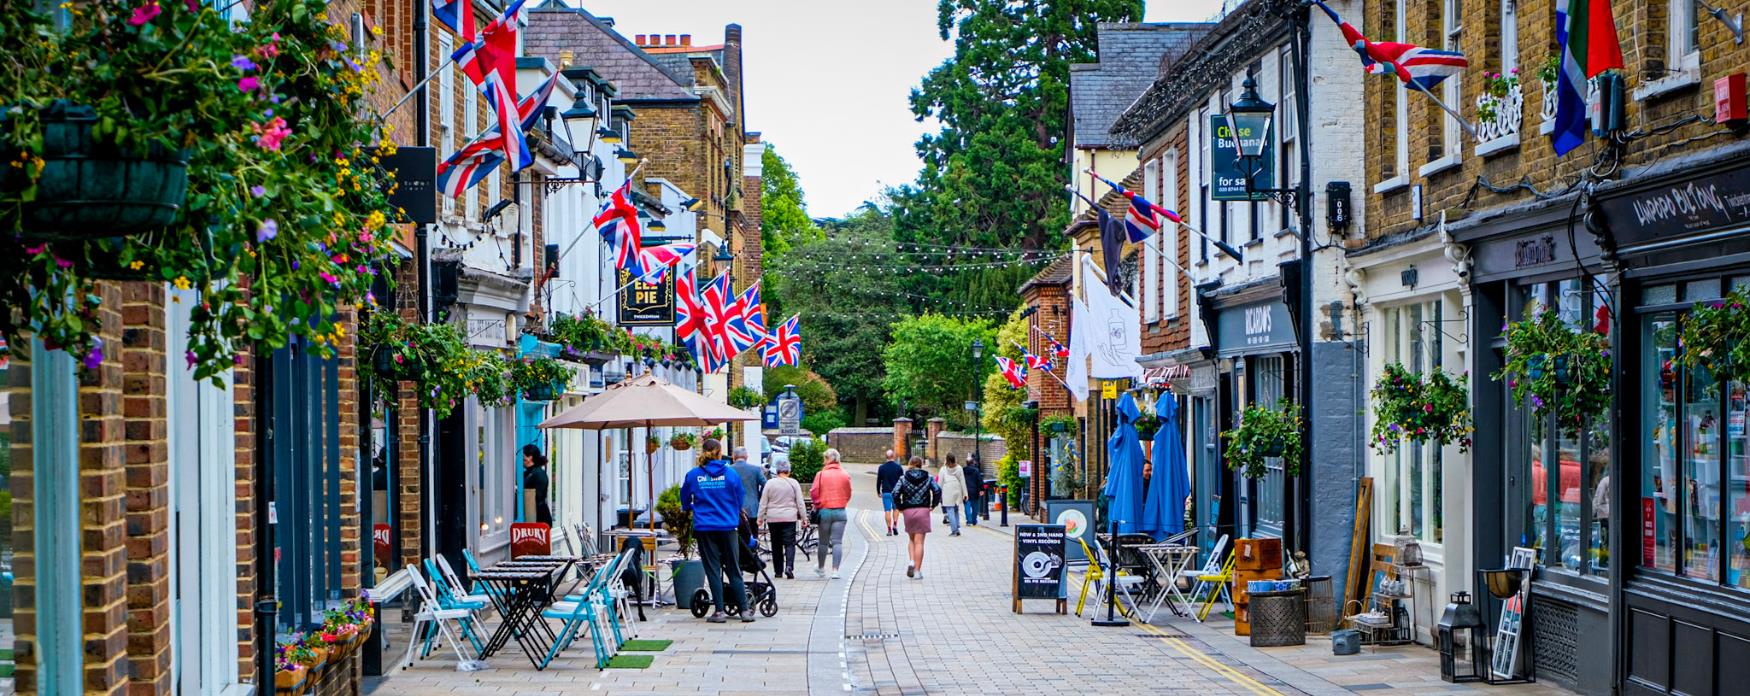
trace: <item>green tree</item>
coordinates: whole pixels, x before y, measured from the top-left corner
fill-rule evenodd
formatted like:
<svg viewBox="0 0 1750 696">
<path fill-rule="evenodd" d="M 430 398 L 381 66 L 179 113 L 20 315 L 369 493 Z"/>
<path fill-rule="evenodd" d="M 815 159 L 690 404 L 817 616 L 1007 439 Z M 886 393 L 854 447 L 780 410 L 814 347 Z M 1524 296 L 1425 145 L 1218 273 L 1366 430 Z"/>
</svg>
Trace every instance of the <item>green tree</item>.
<svg viewBox="0 0 1750 696">
<path fill-rule="evenodd" d="M 994 370 L 983 381 L 982 425 L 984 429 L 1004 437 L 1009 452 L 1022 459 L 1031 457 L 1031 440 L 1036 412 L 1022 407 L 1028 395 L 1027 390 L 1013 388 L 1000 373 Z M 997 353 L 1018 362 L 1023 360 L 1022 350 L 1017 344 L 1025 345 L 1029 323 L 1021 317 L 1019 308 L 997 331 Z M 1052 379 L 1035 371 L 1029 374 L 1029 379 Z"/>
<path fill-rule="evenodd" d="M 939 0 L 938 31 L 943 40 L 955 43 L 954 56 L 930 72 L 909 97 L 916 118 L 941 122 L 940 132 L 924 136 L 916 145 L 923 167 L 916 182 L 894 192 L 902 241 L 931 241 L 994 247 L 1048 248 L 1068 221 L 1063 135 L 1066 131 L 1069 65 L 1094 60 L 1098 23 L 1140 20 L 1142 0 L 1010 0 Z"/>
<path fill-rule="evenodd" d="M 780 258 L 793 247 L 823 239 L 821 230 L 807 213 L 803 190 L 798 177 L 794 170 L 772 145 L 768 144 L 762 156 L 761 228 L 763 252 L 767 263 Z"/>
<path fill-rule="evenodd" d="M 765 397 L 768 402 L 785 392 L 786 385 L 793 385 L 807 412 L 827 411 L 838 407 L 838 397 L 831 385 L 819 375 L 803 367 L 793 365 L 767 369 L 764 373 L 763 378 Z"/>
<path fill-rule="evenodd" d="M 916 410 L 928 415 L 944 417 L 957 426 L 971 426 L 971 420 L 962 407 L 963 402 L 975 396 L 975 388 L 982 384 L 992 365 L 991 352 L 995 347 L 996 334 L 990 322 L 985 320 L 964 320 L 931 313 L 905 319 L 893 325 L 891 341 L 882 353 L 886 374 L 883 384 L 890 400 L 905 400 Z M 970 349 L 975 338 L 985 346 L 985 355 L 975 360 Z"/>
</svg>

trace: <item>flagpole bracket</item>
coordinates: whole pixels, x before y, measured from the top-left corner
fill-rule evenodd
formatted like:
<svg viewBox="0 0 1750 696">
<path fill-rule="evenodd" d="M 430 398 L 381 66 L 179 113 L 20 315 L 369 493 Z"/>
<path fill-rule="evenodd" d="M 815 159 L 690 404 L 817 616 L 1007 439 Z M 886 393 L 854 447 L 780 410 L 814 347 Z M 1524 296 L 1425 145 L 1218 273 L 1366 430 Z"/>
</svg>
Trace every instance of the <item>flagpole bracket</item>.
<svg viewBox="0 0 1750 696">
<path fill-rule="evenodd" d="M 1697 0 L 1697 4 L 1701 6 L 1705 11 L 1721 23 L 1733 34 L 1735 44 L 1740 45 L 1744 44 L 1743 13 L 1731 16 L 1722 8 L 1713 6 L 1704 0 Z"/>
<path fill-rule="evenodd" d="M 568 185 L 585 185 L 594 184 L 598 186 L 597 192 L 598 198 L 602 193 L 599 187 L 600 182 L 598 178 L 582 177 L 545 177 L 542 182 L 545 186 L 546 193 L 550 195 L 558 192 Z"/>
</svg>

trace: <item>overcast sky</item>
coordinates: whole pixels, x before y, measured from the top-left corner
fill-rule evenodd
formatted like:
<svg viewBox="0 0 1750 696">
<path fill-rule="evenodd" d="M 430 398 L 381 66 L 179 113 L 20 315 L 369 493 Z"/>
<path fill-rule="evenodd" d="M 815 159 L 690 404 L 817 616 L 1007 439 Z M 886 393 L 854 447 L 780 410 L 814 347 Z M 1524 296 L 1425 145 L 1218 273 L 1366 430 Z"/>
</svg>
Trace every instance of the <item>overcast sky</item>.
<svg viewBox="0 0 1750 696">
<path fill-rule="evenodd" d="M 927 72 L 951 55 L 952 46 L 937 36 L 935 0 L 571 0 L 595 14 L 614 18 L 621 34 L 692 34 L 695 45 L 721 44 L 724 24 L 738 23 L 743 26 L 748 129 L 760 132 L 797 170 L 806 194 L 810 215 L 836 218 L 875 196 L 885 187 L 912 181 L 919 167 L 913 145 L 928 128 L 909 113 L 908 94 Z M 1221 7 L 1221 0 L 1149 0 L 1145 19 L 1150 22 L 1207 20 Z"/>
</svg>

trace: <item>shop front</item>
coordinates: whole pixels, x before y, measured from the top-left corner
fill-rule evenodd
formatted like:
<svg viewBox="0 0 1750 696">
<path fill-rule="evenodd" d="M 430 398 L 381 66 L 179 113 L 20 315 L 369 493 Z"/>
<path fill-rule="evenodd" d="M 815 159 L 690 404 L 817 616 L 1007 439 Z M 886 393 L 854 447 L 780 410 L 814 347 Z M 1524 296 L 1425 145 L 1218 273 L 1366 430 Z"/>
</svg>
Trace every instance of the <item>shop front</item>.
<svg viewBox="0 0 1750 696">
<path fill-rule="evenodd" d="M 1515 401 L 1509 384 L 1495 377 L 1505 360 L 1507 324 L 1552 310 L 1572 332 L 1618 333 L 1611 309 L 1612 294 L 1597 244 L 1577 218 L 1572 196 L 1478 214 L 1447 228 L 1455 241 L 1468 246 L 1473 264 L 1468 322 L 1452 325 L 1466 329 L 1475 434 L 1471 455 L 1471 557 L 1478 570 L 1503 567 L 1512 548 L 1525 547 L 1537 551 L 1528 624 L 1537 679 L 1586 693 L 1609 693 L 1612 650 L 1609 640 L 1585 640 L 1584 636 L 1604 636 L 1610 625 L 1610 467 L 1615 451 L 1608 412 L 1587 414 L 1581 424 L 1558 422 L 1558 411 Z M 1501 606 L 1478 592 L 1494 617 Z M 1441 505 L 1449 511 L 1464 507 L 1450 498 Z M 1443 527 L 1449 532 L 1459 528 L 1449 519 Z"/>
<path fill-rule="evenodd" d="M 1302 402 L 1294 387 L 1298 368 L 1294 324 L 1275 277 L 1228 289 L 1217 290 L 1206 295 L 1204 316 L 1213 318 L 1215 329 L 1215 407 L 1212 411 L 1214 432 L 1224 432 L 1237 426 L 1241 412 L 1251 404 L 1273 405 L 1284 399 L 1297 403 Z M 1259 537 L 1286 538 L 1295 503 L 1292 498 L 1298 487 L 1293 486 L 1282 458 L 1267 459 L 1265 476 L 1249 480 L 1239 472 L 1223 470 L 1219 455 L 1223 445 L 1216 436 L 1208 442 L 1199 442 L 1198 476 L 1211 482 L 1209 498 L 1198 497 L 1198 509 L 1208 508 L 1217 532 L 1236 538 Z M 1211 456 L 1200 456 L 1206 448 Z"/>
<path fill-rule="evenodd" d="M 1219 491 L 1225 477 L 1220 470 L 1218 434 L 1214 427 L 1218 382 L 1215 362 L 1204 349 L 1192 348 L 1147 355 L 1137 361 L 1145 367 L 1144 384 L 1151 389 L 1170 389 L 1177 399 L 1179 419 L 1177 425 L 1184 443 L 1191 475 L 1190 529 L 1200 530 L 1197 543 L 1207 551 L 1222 534 L 1232 529 L 1218 529 L 1217 517 L 1221 511 Z"/>
<path fill-rule="evenodd" d="M 1622 270 L 1618 376 L 1621 443 L 1612 479 L 1628 483 L 1605 496 L 1633 521 L 1616 527 L 1617 642 L 1624 658 L 1617 674 L 1623 694 L 1730 693 L 1750 682 L 1750 435 L 1745 428 L 1750 406 L 1744 372 L 1727 362 L 1708 364 L 1707 360 L 1733 348 L 1710 340 L 1706 328 L 1719 317 L 1742 323 L 1747 307 L 1710 318 L 1706 310 L 1724 302 L 1728 311 L 1750 291 L 1750 167 L 1744 164 L 1742 147 L 1673 163 L 1600 195 L 1598 210 L 1604 239 L 1615 246 Z"/>
</svg>

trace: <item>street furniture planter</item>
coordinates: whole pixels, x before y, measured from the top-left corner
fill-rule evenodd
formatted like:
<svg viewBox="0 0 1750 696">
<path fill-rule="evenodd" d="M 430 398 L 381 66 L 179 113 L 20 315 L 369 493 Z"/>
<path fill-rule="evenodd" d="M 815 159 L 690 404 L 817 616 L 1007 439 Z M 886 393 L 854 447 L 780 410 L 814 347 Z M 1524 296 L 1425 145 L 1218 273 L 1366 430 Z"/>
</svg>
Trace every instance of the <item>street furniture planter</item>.
<svg viewBox="0 0 1750 696">
<path fill-rule="evenodd" d="M 290 670 L 279 670 L 274 673 L 275 687 L 276 694 L 288 696 L 295 696 L 305 693 L 309 682 L 310 670 L 302 666 L 297 666 Z"/>
<path fill-rule="evenodd" d="M 675 600 L 680 609 L 691 609 L 693 597 L 697 590 L 704 587 L 706 580 L 702 561 L 694 559 L 681 561 L 673 566 L 672 574 L 675 591 Z"/>
<path fill-rule="evenodd" d="M 92 142 L 92 129 L 98 120 L 93 107 L 56 100 L 43 113 L 42 170 L 37 179 L 36 199 L 23 205 L 22 233 L 30 239 L 57 240 L 94 239 L 137 234 L 169 225 L 185 201 L 188 189 L 187 151 L 169 152 L 156 148 L 143 157 L 127 155 Z"/>
</svg>

